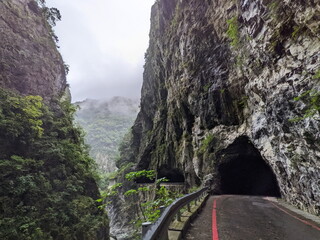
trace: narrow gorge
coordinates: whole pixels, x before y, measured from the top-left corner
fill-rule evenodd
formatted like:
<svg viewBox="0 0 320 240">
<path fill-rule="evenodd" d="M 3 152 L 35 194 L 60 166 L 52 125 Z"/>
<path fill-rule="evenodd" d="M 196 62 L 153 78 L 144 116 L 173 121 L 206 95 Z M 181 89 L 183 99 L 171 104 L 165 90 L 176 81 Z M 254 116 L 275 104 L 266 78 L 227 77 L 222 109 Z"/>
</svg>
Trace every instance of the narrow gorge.
<svg viewBox="0 0 320 240">
<path fill-rule="evenodd" d="M 275 197 L 315 216 L 320 215 L 320 0 L 156 0 L 152 6 L 149 46 L 146 52 L 140 106 L 134 101 L 118 98 L 103 103 L 92 99 L 76 103 L 81 107 L 76 118 L 88 133 L 86 142 L 83 130 L 74 124 L 75 106 L 71 104 L 71 97 L 66 77 L 68 66 L 63 60 L 57 46 L 57 38 L 52 27 L 61 17 L 58 9 L 47 7 L 44 0 L 0 0 L 0 240 L 55 240 L 74 239 L 78 240 L 141 239 L 141 223 L 146 219 L 142 207 L 149 211 L 150 221 L 155 221 L 160 213 L 159 207 L 169 205 L 176 198 L 206 185 L 212 195 L 228 194 Z M 101 172 L 109 172 L 103 190 L 98 187 L 97 163 Z M 117 151 L 119 140 L 140 109 L 132 127 Z M 91 154 L 97 162 L 91 158 L 86 143 L 91 144 Z M 101 65 L 92 63 L 94 70 Z M 268 204 L 261 200 L 256 205 Z M 84 57 L 80 48 L 79 57 Z"/>
</svg>

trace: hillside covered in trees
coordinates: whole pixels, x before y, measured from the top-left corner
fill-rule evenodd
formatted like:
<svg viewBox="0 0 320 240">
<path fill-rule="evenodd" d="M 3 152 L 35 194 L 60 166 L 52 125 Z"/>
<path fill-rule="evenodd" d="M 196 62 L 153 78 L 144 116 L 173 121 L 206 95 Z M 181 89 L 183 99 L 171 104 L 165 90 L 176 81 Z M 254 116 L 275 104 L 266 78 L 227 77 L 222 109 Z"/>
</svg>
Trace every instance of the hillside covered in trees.
<svg viewBox="0 0 320 240">
<path fill-rule="evenodd" d="M 103 172 L 112 172 L 116 170 L 116 162 L 119 157 L 118 149 L 122 140 L 129 137 L 130 129 L 137 115 L 138 109 L 138 100 L 135 100 L 122 97 L 115 97 L 110 100 L 96 100 L 88 99 L 84 101 L 75 103 L 78 108 L 76 115 L 76 122 L 85 130 L 85 141 L 90 147 L 90 154 L 96 162 L 100 171 Z"/>
</svg>

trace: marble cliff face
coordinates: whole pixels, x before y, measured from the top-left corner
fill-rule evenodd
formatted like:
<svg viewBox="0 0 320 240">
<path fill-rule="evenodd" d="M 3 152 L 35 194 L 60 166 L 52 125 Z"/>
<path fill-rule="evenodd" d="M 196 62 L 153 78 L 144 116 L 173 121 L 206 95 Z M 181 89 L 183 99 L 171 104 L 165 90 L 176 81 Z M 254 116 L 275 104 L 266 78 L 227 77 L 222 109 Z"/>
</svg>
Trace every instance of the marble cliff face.
<svg viewBox="0 0 320 240">
<path fill-rule="evenodd" d="M 239 158 L 260 158 L 269 165 L 276 178 L 281 196 L 289 202 L 314 214 L 320 215 L 320 171 L 319 112 L 315 111 L 313 117 L 302 117 L 313 109 L 312 98 L 319 104 L 320 56 L 320 1 L 309 0 L 305 1 L 291 0 L 280 1 L 252 0 L 227 1 L 223 0 L 157 0 L 152 9 L 149 50 L 147 50 L 140 112 L 133 127 L 133 135 L 130 150 L 124 160 L 135 160 L 139 169 L 156 169 L 160 174 L 172 171 L 184 178 L 187 187 L 203 182 L 210 177 L 213 191 L 222 192 L 224 164 Z"/>
<path fill-rule="evenodd" d="M 38 95 L 42 96 L 45 100 L 49 100 L 54 96 L 61 96 L 64 92 L 66 88 L 66 80 L 64 63 L 60 54 L 57 50 L 56 45 L 52 37 L 52 29 L 44 18 L 42 13 L 36 2 L 32 0 L 5 0 L 0 2 L 0 10 L 1 14 L 0 19 L 0 87 L 7 88 L 14 90 L 22 94 Z"/>
</svg>

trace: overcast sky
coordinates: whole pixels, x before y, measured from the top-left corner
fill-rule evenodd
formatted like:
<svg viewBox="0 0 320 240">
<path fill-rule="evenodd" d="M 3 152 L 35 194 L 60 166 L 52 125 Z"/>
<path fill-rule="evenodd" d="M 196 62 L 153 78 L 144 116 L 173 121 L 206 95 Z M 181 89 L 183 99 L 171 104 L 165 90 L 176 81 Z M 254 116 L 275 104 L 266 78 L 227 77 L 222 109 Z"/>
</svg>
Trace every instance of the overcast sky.
<svg viewBox="0 0 320 240">
<path fill-rule="evenodd" d="M 150 17 L 151 7 L 155 0 L 47 0 L 47 6 L 53 6 L 59 9 L 62 16 L 62 21 L 58 22 L 54 29 L 59 39 L 60 52 L 62 53 L 65 62 L 71 67 L 67 79 L 71 87 L 72 99 L 73 102 L 90 98 L 99 99 L 110 98 L 114 96 L 140 97 L 144 59 L 144 54 L 148 46 L 148 38 L 150 23 Z"/>
</svg>

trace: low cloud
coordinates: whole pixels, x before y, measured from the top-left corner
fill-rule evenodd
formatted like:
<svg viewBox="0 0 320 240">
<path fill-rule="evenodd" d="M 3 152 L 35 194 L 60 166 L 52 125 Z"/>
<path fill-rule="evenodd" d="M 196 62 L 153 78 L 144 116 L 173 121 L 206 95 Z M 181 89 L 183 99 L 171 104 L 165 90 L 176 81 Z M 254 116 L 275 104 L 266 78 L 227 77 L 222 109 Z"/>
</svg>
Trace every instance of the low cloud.
<svg viewBox="0 0 320 240">
<path fill-rule="evenodd" d="M 115 96 L 139 97 L 142 81 L 142 77 L 144 61 L 144 54 L 148 45 L 148 35 L 149 31 L 151 6 L 155 0 L 90 0 L 51 0 L 50 5 L 58 8 L 62 15 L 62 21 L 57 24 L 55 31 L 60 40 L 60 50 L 66 63 L 70 66 L 70 71 L 68 77 L 68 81 L 71 87 L 73 101 L 78 101 L 87 98 L 103 99 Z"/>
</svg>

